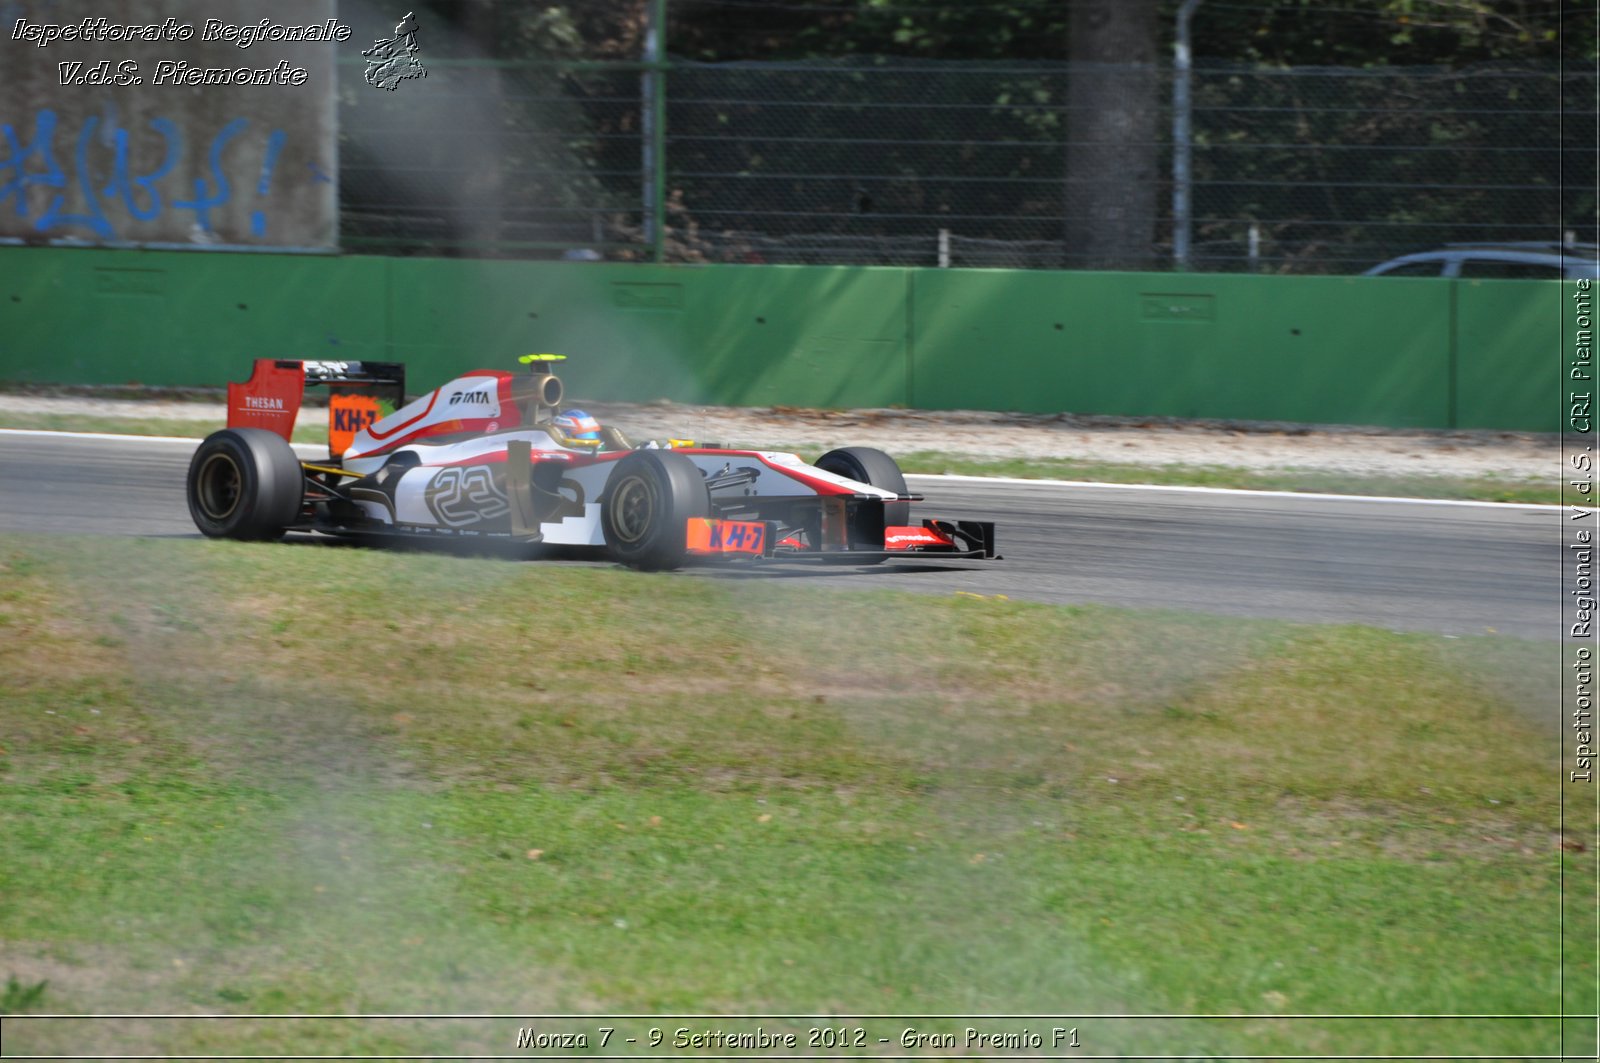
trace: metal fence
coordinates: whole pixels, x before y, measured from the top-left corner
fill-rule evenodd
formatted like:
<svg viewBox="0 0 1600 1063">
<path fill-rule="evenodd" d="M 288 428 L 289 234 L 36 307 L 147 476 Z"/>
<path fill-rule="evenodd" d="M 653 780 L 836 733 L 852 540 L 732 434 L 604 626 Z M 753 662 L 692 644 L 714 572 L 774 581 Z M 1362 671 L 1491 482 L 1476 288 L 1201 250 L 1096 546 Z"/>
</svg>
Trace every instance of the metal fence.
<svg viewBox="0 0 1600 1063">
<path fill-rule="evenodd" d="M 382 252 L 685 261 L 1077 268 L 1097 265 L 1072 238 L 1085 221 L 1083 154 L 1075 152 L 1071 79 L 1108 75 L 1062 63 L 950 63 L 859 58 L 846 61 L 700 64 L 438 62 L 425 79 L 382 93 L 362 83 L 359 66 L 341 71 L 341 229 L 346 248 Z M 1355 272 L 1396 254 L 1462 241 L 1559 241 L 1569 229 L 1591 240 L 1596 218 L 1596 77 L 1592 74 L 1521 68 L 1248 69 L 1197 64 L 1192 77 L 1192 269 L 1313 273 Z M 1173 263 L 1171 71 L 1147 70 L 1142 98 L 1126 104 L 1146 138 L 1119 146 L 1141 162 L 1120 176 L 1137 217 L 1123 264 L 1153 270 Z"/>
</svg>

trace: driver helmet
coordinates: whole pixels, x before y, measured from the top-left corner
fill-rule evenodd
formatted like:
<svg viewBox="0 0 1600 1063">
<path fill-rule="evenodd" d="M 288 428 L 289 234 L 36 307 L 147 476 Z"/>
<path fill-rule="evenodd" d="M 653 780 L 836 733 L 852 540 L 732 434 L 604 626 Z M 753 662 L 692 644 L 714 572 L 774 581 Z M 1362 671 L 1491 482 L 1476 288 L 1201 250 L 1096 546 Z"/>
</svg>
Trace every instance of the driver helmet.
<svg viewBox="0 0 1600 1063">
<path fill-rule="evenodd" d="M 599 440 L 600 425 L 595 418 L 583 411 L 575 409 L 569 409 L 559 414 L 554 420 L 554 424 L 564 435 L 581 440 Z"/>
</svg>

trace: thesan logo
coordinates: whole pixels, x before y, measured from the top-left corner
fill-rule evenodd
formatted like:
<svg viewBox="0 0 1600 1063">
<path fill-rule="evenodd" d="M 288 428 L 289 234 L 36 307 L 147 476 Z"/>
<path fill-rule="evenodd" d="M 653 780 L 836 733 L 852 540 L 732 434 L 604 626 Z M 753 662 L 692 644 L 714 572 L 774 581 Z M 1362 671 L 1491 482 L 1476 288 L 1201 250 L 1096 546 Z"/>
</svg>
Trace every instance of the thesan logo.
<svg viewBox="0 0 1600 1063">
<path fill-rule="evenodd" d="M 447 405 L 453 406 L 462 405 L 475 405 L 488 406 L 493 405 L 494 400 L 490 392 L 486 390 L 469 391 L 452 394 Z"/>
<path fill-rule="evenodd" d="M 252 410 L 281 411 L 285 409 L 282 398 L 246 396 L 245 401 L 246 408 Z"/>
</svg>

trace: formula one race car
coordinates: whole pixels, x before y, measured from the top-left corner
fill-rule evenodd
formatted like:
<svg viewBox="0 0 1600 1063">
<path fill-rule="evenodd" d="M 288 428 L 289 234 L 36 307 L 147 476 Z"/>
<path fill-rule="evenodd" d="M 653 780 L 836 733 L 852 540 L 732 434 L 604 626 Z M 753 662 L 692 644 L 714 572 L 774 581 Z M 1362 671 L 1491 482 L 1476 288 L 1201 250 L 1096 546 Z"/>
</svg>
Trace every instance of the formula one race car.
<svg viewBox="0 0 1600 1063">
<path fill-rule="evenodd" d="M 909 524 L 910 495 L 896 462 L 879 450 L 857 447 L 831 451 L 811 466 L 792 454 L 734 449 L 680 439 L 634 447 L 616 428 L 562 413 L 563 388 L 551 365 L 563 355 L 528 355 L 526 375 L 485 369 L 458 377 L 404 405 L 404 366 L 393 363 L 258 359 L 249 382 L 228 387 L 228 427 L 205 438 L 192 457 L 187 479 L 188 504 L 196 525 L 206 536 L 248 540 L 275 539 L 292 530 L 342 535 L 496 539 L 517 543 L 602 548 L 619 562 L 646 569 L 673 568 L 694 557 L 812 559 L 864 564 L 898 557 L 995 558 L 993 523 L 928 519 Z M 329 458 L 302 462 L 288 443 L 307 384 L 329 388 Z"/>
</svg>

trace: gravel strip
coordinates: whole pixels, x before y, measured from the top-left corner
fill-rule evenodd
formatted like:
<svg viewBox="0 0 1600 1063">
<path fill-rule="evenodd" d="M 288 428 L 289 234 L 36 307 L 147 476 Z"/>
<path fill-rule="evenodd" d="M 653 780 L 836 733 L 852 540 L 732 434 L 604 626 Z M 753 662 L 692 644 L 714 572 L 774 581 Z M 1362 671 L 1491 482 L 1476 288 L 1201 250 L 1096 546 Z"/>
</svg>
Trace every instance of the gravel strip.
<svg viewBox="0 0 1600 1063">
<path fill-rule="evenodd" d="M 1045 458 L 1156 466 L 1178 464 L 1260 470 L 1296 469 L 1370 475 L 1411 475 L 1559 481 L 1562 472 L 1559 439 L 1556 435 L 1497 431 L 1406 431 L 1283 423 L 1187 421 L 1164 419 L 880 409 L 838 411 L 785 408 L 734 408 L 663 403 L 621 404 L 581 401 L 573 402 L 637 440 L 687 437 L 745 447 L 816 449 L 847 445 L 873 446 L 898 455 L 931 450 L 978 459 Z M 185 420 L 219 423 L 225 419 L 224 403 L 211 401 L 138 400 L 77 395 L 0 394 L 0 412 Z M 301 424 L 321 425 L 326 413 L 317 406 L 303 409 Z"/>
</svg>

